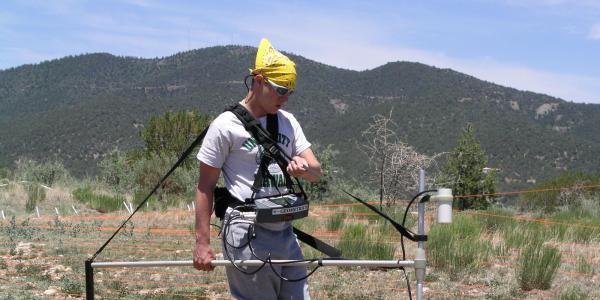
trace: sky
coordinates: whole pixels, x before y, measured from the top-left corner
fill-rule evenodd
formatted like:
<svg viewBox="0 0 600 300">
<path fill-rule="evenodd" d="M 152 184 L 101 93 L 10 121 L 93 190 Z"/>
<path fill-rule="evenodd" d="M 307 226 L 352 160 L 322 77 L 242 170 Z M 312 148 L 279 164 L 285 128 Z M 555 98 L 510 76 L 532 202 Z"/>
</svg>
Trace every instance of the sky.
<svg viewBox="0 0 600 300">
<path fill-rule="evenodd" d="M 448 68 L 502 85 L 545 94 L 580 103 L 600 103 L 600 0 L 485 0 L 405 1 L 401 0 L 379 1 L 293 1 L 243 1 L 193 1 L 112 0 L 98 1 L 74 0 L 2 0 L 0 4 L 0 70 L 27 64 L 33 64 L 70 55 L 104 52 L 116 55 L 149 58 L 169 56 L 179 52 L 219 45 L 240 45 L 257 46 L 262 37 L 267 37 L 276 48 L 333 66 L 355 70 L 373 69 L 388 62 L 401 61 L 418 62 L 441 68 Z"/>
</svg>

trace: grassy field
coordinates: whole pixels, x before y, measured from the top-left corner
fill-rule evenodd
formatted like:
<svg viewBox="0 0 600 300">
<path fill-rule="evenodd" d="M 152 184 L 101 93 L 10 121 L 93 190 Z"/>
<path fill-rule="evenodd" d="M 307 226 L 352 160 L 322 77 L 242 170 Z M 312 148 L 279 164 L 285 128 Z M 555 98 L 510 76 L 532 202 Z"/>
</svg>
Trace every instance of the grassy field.
<svg viewBox="0 0 600 300">
<path fill-rule="evenodd" d="M 429 241 L 425 243 L 428 261 L 425 294 L 427 299 L 487 298 L 492 299 L 600 299 L 600 219 L 591 214 L 576 210 L 544 215 L 530 215 L 501 210 L 456 212 L 452 225 L 432 225 L 434 212 L 430 206 L 427 222 Z M 0 191 L 0 209 L 6 210 L 7 220 L 0 219 L 0 299 L 84 298 L 84 261 L 94 253 L 127 215 L 125 209 L 102 214 L 76 201 L 66 189 L 56 188 L 46 191 L 45 200 L 37 202 L 43 214 L 38 218 L 35 211 L 26 210 L 27 190 L 19 184 L 12 183 Z M 197 271 L 190 267 L 165 268 L 124 268 L 95 270 L 96 295 L 104 299 L 230 299 L 224 271 L 221 267 L 210 273 Z M 329 205 L 312 205 L 310 216 L 295 223 L 299 228 L 341 248 L 347 258 L 401 259 L 400 236 L 387 224 L 360 205 L 338 203 Z M 193 214 L 184 204 L 163 210 L 142 210 L 95 261 L 190 260 L 193 247 Z M 312 299 L 409 299 L 403 273 L 398 269 L 320 268 L 309 280 Z M 400 206 L 385 209 L 399 221 L 404 207 Z M 405 240 L 408 260 L 414 257 L 415 244 Z M 306 258 L 319 257 L 318 253 L 303 245 Z M 221 253 L 215 228 L 212 244 L 216 253 Z M 414 271 L 407 270 L 414 296 Z M 414 229 L 415 219 L 412 213 L 407 223 Z M 79 215 L 74 215 L 71 205 L 78 209 Z M 61 216 L 55 216 L 54 207 L 58 208 Z"/>
</svg>

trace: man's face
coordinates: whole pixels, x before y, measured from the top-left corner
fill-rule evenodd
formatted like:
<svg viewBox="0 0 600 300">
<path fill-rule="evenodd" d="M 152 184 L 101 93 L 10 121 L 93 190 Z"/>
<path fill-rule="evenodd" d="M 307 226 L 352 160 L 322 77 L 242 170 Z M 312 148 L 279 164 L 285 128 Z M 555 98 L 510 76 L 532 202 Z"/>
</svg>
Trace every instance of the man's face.
<svg viewBox="0 0 600 300">
<path fill-rule="evenodd" d="M 278 87 L 270 82 L 266 78 L 261 76 L 260 78 L 254 78 L 259 80 L 261 84 L 261 91 L 263 96 L 261 101 L 262 107 L 268 114 L 273 114 L 283 107 L 288 100 L 288 98 L 291 93 L 286 91 L 283 95 L 279 94 L 283 92 L 280 86 L 278 91 Z"/>
</svg>

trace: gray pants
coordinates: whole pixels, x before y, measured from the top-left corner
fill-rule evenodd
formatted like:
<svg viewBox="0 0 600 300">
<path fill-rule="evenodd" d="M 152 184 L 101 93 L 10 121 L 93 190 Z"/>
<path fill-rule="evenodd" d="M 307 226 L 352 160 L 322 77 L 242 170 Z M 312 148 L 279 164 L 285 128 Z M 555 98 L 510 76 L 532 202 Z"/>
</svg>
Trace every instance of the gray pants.
<svg viewBox="0 0 600 300">
<path fill-rule="evenodd" d="M 223 244 L 224 256 L 227 260 L 226 250 L 229 254 L 229 258 L 236 260 L 240 259 L 244 260 L 257 259 L 265 260 L 269 255 L 272 260 L 285 259 L 304 259 L 292 226 L 286 226 L 281 230 L 271 230 L 264 228 L 257 224 L 250 224 L 233 220 L 229 225 L 228 231 L 224 226 L 223 233 L 223 242 L 227 241 L 229 245 Z M 304 277 L 307 273 L 305 267 L 284 267 L 276 265 L 271 268 L 268 263 L 259 271 L 251 276 L 241 272 L 234 267 L 226 267 L 226 271 L 231 294 L 237 299 L 258 299 L 262 300 L 279 299 L 309 299 L 308 286 L 306 279 L 298 282 L 283 281 L 273 270 L 285 278 L 294 279 Z M 255 272 L 258 267 L 239 267 L 247 272 Z M 223 224 L 226 224 L 230 214 L 226 214 Z M 252 253 L 250 246 L 254 252 L 255 257 Z M 248 244 L 249 238 L 251 245 Z"/>
</svg>

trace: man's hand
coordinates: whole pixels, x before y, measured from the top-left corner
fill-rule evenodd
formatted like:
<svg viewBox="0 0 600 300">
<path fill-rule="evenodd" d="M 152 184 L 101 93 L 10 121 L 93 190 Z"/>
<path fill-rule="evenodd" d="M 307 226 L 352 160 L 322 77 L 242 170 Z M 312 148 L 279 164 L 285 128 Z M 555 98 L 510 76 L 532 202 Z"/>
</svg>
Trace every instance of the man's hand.
<svg viewBox="0 0 600 300">
<path fill-rule="evenodd" d="M 193 260 L 194 269 L 195 267 L 197 270 L 206 271 L 212 271 L 215 267 L 211 265 L 211 261 L 215 259 L 215 255 L 213 254 L 212 250 L 209 245 L 203 245 L 199 243 L 196 243 Z"/>
<path fill-rule="evenodd" d="M 308 170 L 309 166 L 307 160 L 299 156 L 294 156 L 289 162 L 287 167 L 287 171 L 291 176 L 300 177 L 305 174 Z"/>
<path fill-rule="evenodd" d="M 316 182 L 320 179 L 321 175 L 321 169 L 320 164 L 314 155 L 314 154 L 310 148 L 308 148 L 298 155 L 293 157 L 288 164 L 286 169 L 288 173 L 292 176 L 296 177 L 300 177 L 310 182 Z"/>
</svg>

